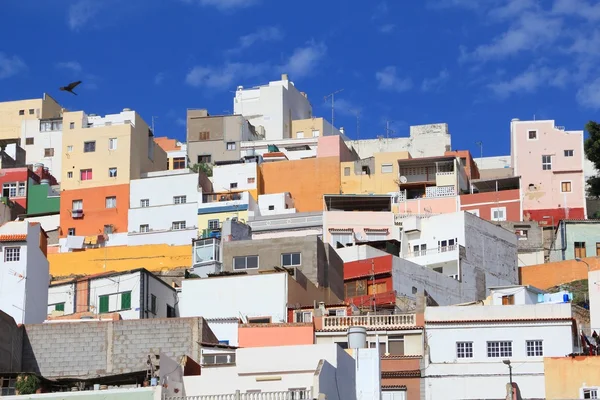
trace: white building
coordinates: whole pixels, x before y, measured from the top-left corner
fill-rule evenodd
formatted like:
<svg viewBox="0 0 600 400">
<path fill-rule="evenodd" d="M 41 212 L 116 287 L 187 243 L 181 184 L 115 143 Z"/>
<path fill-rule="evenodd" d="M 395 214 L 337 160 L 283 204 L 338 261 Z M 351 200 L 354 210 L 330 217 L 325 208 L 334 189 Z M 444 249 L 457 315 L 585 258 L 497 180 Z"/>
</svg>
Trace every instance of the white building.
<svg viewBox="0 0 600 400">
<path fill-rule="evenodd" d="M 544 357 L 563 357 L 573 352 L 574 340 L 572 333 L 574 328 L 570 304 L 535 304 L 538 293 L 527 287 L 517 286 L 493 289 L 491 296 L 491 305 L 480 305 L 429 307 L 425 309 L 425 328 L 427 333 L 428 351 L 423 372 L 425 392 L 425 399 L 474 399 L 505 398 L 507 394 L 506 386 L 509 381 L 509 366 L 503 361 L 510 362 L 512 369 L 512 380 L 519 388 L 522 398 L 545 398 Z"/>
<path fill-rule="evenodd" d="M 600 333 L 600 270 L 593 271 L 588 271 L 588 294 L 589 298 L 590 318 L 590 328 L 589 332 L 584 332 L 589 335 L 595 331 Z"/>
<path fill-rule="evenodd" d="M 306 213 L 283 214 L 260 216 L 256 216 L 247 223 L 252 229 L 252 239 L 265 239 L 283 237 L 294 237 L 316 235 L 322 235 L 323 231 L 323 212 L 304 212 Z"/>
<path fill-rule="evenodd" d="M 243 141 L 240 144 L 241 156 L 261 156 L 270 152 L 275 147 L 284 155 L 286 160 L 300 160 L 300 159 L 316 157 L 318 147 L 319 137 L 307 137 L 309 138 L 292 139 L 290 138 L 274 140 L 265 140 Z"/>
<path fill-rule="evenodd" d="M 5 224 L 0 227 L 0 290 L 0 309 L 12 317 L 17 324 L 29 324 L 42 323 L 46 317 L 46 308 L 48 296 L 49 270 L 49 264 L 46 257 L 47 245 L 47 236 L 40 224 L 21 221 L 13 221 Z"/>
<path fill-rule="evenodd" d="M 198 211 L 198 175 L 187 169 L 146 173 L 143 178 L 131 180 L 130 189 L 130 207 L 128 215 L 128 244 L 132 246 L 138 245 L 155 244 L 183 245 L 188 244 L 197 237 Z"/>
<path fill-rule="evenodd" d="M 242 191 L 257 190 L 257 184 L 258 164 L 255 162 L 239 162 L 225 162 L 214 166 L 212 179 L 213 189 L 214 193 L 219 193 L 231 191 Z"/>
<path fill-rule="evenodd" d="M 258 133 L 264 132 L 265 139 L 274 140 L 292 137 L 291 126 L 291 120 L 312 118 L 312 107 L 305 94 L 297 90 L 294 84 L 288 78 L 287 74 L 282 74 L 280 81 L 273 81 L 266 85 L 245 89 L 240 85 L 237 90 L 233 102 L 234 114 L 243 115 L 250 123 L 256 127 Z"/>
<path fill-rule="evenodd" d="M 47 315 L 52 316 L 82 313 L 102 314 L 107 313 L 119 313 L 122 319 L 166 318 L 177 317 L 177 295 L 175 289 L 144 268 L 130 271 L 109 273 L 53 283 L 48 290 Z"/>
<path fill-rule="evenodd" d="M 52 175 L 60 179 L 62 172 L 62 132 L 63 128 L 62 123 L 62 117 L 57 119 L 39 120 L 26 120 L 22 121 L 21 134 L 21 147 L 26 151 L 25 155 L 27 164 L 35 164 L 40 163 L 47 167 Z"/>
</svg>

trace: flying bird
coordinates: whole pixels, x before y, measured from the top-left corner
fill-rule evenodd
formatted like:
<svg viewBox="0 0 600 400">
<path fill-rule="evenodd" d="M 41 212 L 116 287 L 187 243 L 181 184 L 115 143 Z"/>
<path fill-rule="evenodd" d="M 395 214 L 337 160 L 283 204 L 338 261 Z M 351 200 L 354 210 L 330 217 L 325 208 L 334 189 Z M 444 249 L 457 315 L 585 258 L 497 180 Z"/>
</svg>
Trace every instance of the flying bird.
<svg viewBox="0 0 600 400">
<path fill-rule="evenodd" d="M 66 91 L 71 93 L 75 95 L 77 95 L 77 93 L 73 92 L 73 89 L 83 82 L 81 81 L 77 81 L 75 82 L 69 83 L 67 86 L 61 87 L 60 88 L 61 91 Z"/>
</svg>

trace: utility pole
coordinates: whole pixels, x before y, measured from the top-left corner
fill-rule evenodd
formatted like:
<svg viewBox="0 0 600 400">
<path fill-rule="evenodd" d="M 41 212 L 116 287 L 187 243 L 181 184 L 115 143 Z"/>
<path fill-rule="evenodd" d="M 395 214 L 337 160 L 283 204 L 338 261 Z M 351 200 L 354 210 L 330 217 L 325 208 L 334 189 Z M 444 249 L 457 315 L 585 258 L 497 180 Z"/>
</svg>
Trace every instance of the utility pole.
<svg viewBox="0 0 600 400">
<path fill-rule="evenodd" d="M 338 90 L 333 92 L 329 94 L 324 97 L 324 101 L 327 101 L 328 98 L 331 97 L 332 117 L 331 126 L 332 124 L 331 133 L 333 136 L 334 122 L 334 98 L 335 94 L 342 92 L 345 89 L 340 89 Z"/>
<path fill-rule="evenodd" d="M 395 131 L 394 131 L 389 128 L 390 122 L 394 122 L 392 121 L 387 120 L 386 123 L 386 138 L 390 139 L 389 138 L 390 131 L 391 133 L 395 133 Z"/>
<path fill-rule="evenodd" d="M 152 132 L 155 136 L 155 119 L 159 117 L 152 116 L 151 118 L 152 120 L 151 122 L 152 126 Z"/>
<path fill-rule="evenodd" d="M 477 141 L 476 144 L 477 145 L 480 147 L 480 163 L 479 168 L 483 167 L 482 166 L 483 150 L 483 142 L 481 141 Z"/>
<path fill-rule="evenodd" d="M 357 136 L 357 140 L 361 139 L 360 138 L 360 133 L 359 129 L 360 127 L 359 123 L 360 115 L 360 110 L 349 110 L 356 118 Z"/>
</svg>

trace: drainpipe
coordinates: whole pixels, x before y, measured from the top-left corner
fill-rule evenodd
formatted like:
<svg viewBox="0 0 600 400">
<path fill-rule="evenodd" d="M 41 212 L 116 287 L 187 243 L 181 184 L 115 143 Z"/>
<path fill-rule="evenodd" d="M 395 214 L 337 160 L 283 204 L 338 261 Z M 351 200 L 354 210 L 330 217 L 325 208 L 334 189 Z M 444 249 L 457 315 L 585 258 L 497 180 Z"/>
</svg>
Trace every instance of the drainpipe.
<svg viewBox="0 0 600 400">
<path fill-rule="evenodd" d="M 566 225 L 565 221 L 560 221 L 559 223 L 561 227 L 561 244 L 562 260 L 564 261 L 566 258 L 566 242 L 567 244 L 566 237 L 566 233 L 567 235 L 566 229 Z"/>
</svg>

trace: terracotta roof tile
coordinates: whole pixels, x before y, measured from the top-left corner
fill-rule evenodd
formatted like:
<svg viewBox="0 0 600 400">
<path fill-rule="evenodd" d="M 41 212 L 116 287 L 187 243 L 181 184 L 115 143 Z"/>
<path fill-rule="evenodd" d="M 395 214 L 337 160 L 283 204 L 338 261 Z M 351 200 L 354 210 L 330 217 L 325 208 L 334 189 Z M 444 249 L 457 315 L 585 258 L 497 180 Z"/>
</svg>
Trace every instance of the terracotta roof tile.
<svg viewBox="0 0 600 400">
<path fill-rule="evenodd" d="M 0 242 L 15 242 L 26 241 L 27 235 L 25 234 L 0 234 Z"/>
</svg>

